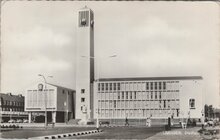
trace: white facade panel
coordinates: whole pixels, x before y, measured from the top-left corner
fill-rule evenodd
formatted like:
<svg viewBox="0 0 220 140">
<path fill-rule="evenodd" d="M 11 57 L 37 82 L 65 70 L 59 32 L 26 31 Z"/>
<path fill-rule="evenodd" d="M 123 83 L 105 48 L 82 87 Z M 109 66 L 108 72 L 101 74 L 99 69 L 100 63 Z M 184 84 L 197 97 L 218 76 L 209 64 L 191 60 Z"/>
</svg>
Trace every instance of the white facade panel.
<svg viewBox="0 0 220 140">
<path fill-rule="evenodd" d="M 120 88 L 117 87 L 117 94 L 113 95 L 112 91 L 105 90 L 103 91 L 106 96 L 110 96 L 110 98 L 102 98 L 102 100 L 110 100 L 110 108 L 106 107 L 107 106 L 102 106 L 103 109 L 105 109 L 105 114 L 104 118 L 111 118 L 106 114 L 109 114 L 109 110 L 111 112 L 113 106 L 113 101 L 115 100 L 116 107 L 114 108 L 116 113 L 118 117 L 114 116 L 114 117 L 119 118 L 125 118 L 127 114 L 129 118 L 142 118 L 148 115 L 152 115 L 154 117 L 171 117 L 171 115 L 174 115 L 174 118 L 182 117 L 180 112 L 190 112 L 190 117 L 195 118 L 199 118 L 202 116 L 197 112 L 200 112 L 203 107 L 201 96 L 202 92 L 202 79 L 195 80 L 191 79 L 186 79 L 182 80 L 144 80 L 139 82 L 128 80 L 129 81 L 120 82 L 111 80 L 112 85 L 119 83 L 121 83 Z M 195 99 L 195 109 L 189 109 L 189 99 Z M 147 82 L 148 84 L 148 90 L 147 87 Z M 102 83 L 102 81 L 99 82 Z"/>
</svg>

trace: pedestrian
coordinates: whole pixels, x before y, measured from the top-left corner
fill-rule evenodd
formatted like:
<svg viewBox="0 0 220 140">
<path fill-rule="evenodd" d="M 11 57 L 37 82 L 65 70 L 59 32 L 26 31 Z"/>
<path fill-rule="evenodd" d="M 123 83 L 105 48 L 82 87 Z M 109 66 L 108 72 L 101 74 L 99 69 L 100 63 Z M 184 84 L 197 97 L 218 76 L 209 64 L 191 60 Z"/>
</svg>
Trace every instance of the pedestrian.
<svg viewBox="0 0 220 140">
<path fill-rule="evenodd" d="M 204 129 L 205 119 L 202 113 L 201 121 L 202 125 L 202 129 Z"/>
<path fill-rule="evenodd" d="M 146 126 L 151 127 L 151 117 L 148 117 L 146 120 Z"/>
<path fill-rule="evenodd" d="M 146 119 L 146 126 L 148 126 L 148 116 Z"/>
<path fill-rule="evenodd" d="M 129 125 L 127 117 L 126 116 L 125 122 L 125 126 L 129 126 Z"/>
<path fill-rule="evenodd" d="M 149 117 L 148 127 L 151 127 L 151 117 Z"/>
</svg>

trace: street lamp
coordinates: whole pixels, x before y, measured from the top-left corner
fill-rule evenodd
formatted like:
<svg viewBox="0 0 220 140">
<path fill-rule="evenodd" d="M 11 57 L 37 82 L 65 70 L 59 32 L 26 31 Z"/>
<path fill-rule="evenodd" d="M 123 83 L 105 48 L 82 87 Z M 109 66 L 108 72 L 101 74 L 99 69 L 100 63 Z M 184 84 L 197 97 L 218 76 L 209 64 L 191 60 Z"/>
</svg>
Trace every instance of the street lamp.
<svg viewBox="0 0 220 140">
<path fill-rule="evenodd" d="M 45 90 L 44 88 L 45 94 L 45 130 L 47 127 L 47 97 L 46 99 L 47 95 L 47 82 L 45 76 L 41 74 L 38 74 L 38 76 L 43 77 L 45 84 Z M 47 76 L 51 78 L 54 76 Z"/>
<path fill-rule="evenodd" d="M 97 101 L 97 110 L 96 125 L 97 129 L 99 129 L 99 113 L 100 113 L 98 105 L 98 98 Z M 96 80 L 98 84 L 99 81 L 100 71 L 99 67 L 100 69 L 100 63 L 98 66 L 98 62 L 96 62 L 97 70 L 97 80 Z M 96 59 L 97 61 L 97 57 L 91 56 L 80 56 L 86 58 L 90 58 L 94 60 Z M 106 58 L 113 58 L 118 56 L 114 54 L 115 55 L 111 55 Z M 98 91 L 97 89 L 97 93 L 98 95 Z"/>
</svg>

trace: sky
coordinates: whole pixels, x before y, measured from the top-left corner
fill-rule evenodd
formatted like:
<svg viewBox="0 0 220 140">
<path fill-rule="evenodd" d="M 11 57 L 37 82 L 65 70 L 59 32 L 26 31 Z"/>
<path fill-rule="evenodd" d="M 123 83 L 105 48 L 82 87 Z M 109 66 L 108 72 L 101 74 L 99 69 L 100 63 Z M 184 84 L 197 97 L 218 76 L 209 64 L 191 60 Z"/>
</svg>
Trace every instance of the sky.
<svg viewBox="0 0 220 140">
<path fill-rule="evenodd" d="M 205 102 L 218 107 L 220 101 L 219 94 L 219 71 L 220 21 L 220 8 L 218 4 L 214 2 L 156 2 L 151 1 L 123 2 L 101 2 L 95 1 L 91 2 L 85 1 L 6 1 L 2 8 L 1 42 L 2 48 L 2 92 L 10 92 L 14 94 L 24 94 L 26 89 L 43 80 L 38 74 L 44 74 L 48 82 L 75 89 L 75 77 L 76 49 L 77 11 L 86 5 L 93 10 L 94 14 L 95 56 L 98 60 L 100 66 L 99 77 L 104 78 L 127 77 L 150 77 L 173 76 L 203 76 L 204 82 Z M 107 58 L 114 54 L 118 56 L 114 58 Z M 53 78 L 46 77 L 53 76 Z"/>
</svg>

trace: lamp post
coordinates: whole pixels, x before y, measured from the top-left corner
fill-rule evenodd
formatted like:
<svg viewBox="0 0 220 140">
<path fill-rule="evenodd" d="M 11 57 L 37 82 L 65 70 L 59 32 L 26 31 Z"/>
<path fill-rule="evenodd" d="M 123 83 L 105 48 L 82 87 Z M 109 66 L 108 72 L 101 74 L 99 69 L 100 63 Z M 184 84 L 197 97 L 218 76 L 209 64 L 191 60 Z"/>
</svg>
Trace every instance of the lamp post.
<svg viewBox="0 0 220 140">
<path fill-rule="evenodd" d="M 45 94 L 45 130 L 47 127 L 47 97 L 46 99 L 47 95 L 47 82 L 45 76 L 41 74 L 38 74 L 38 76 L 43 77 L 45 85 L 45 90 L 44 88 Z M 51 78 L 54 76 L 47 76 Z"/>
<path fill-rule="evenodd" d="M 65 122 L 67 125 L 69 118 L 69 114 L 68 116 L 69 108 L 69 93 L 70 95 L 69 90 L 66 94 L 66 101 L 64 103 L 65 108 L 66 112 L 65 118 Z"/>
<path fill-rule="evenodd" d="M 100 113 L 98 105 L 98 98 L 97 101 L 97 111 L 96 124 L 96 128 L 99 129 L 99 113 Z M 98 62 L 96 62 L 97 72 L 97 81 L 96 79 L 98 85 L 99 82 L 100 70 L 100 63 L 98 66 Z M 91 59 L 90 58 L 94 60 L 97 60 L 97 57 L 89 56 L 80 56 L 82 57 L 87 58 Z M 108 56 L 108 58 L 113 58 L 118 56 L 116 55 L 112 55 Z M 98 94 L 98 86 L 97 88 L 97 96 Z"/>
<path fill-rule="evenodd" d="M 99 128 L 99 108 L 97 108 L 97 113 L 96 126 L 97 131 Z"/>
<path fill-rule="evenodd" d="M 64 103 L 64 105 L 66 109 L 65 122 L 67 125 L 68 121 L 68 97 L 66 97 L 67 102 L 66 100 Z M 68 96 L 68 95 L 67 94 L 67 96 Z"/>
</svg>

